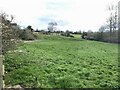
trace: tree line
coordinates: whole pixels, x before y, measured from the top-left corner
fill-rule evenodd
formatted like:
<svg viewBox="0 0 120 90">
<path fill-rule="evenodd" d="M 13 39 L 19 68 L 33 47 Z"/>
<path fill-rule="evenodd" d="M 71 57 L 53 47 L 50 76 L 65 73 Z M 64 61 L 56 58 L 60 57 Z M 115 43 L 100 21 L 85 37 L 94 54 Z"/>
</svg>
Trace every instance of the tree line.
<svg viewBox="0 0 120 90">
<path fill-rule="evenodd" d="M 107 42 L 116 43 L 120 43 L 119 38 L 120 38 L 119 34 L 120 32 L 117 27 L 118 27 L 118 14 L 117 10 L 118 12 L 118 7 L 113 5 L 112 5 L 108 7 L 108 9 L 110 13 L 110 14 L 107 20 L 105 25 L 101 26 L 97 32 L 93 32 L 90 30 L 87 32 L 83 32 L 82 37 L 83 39 L 94 40 Z"/>
</svg>

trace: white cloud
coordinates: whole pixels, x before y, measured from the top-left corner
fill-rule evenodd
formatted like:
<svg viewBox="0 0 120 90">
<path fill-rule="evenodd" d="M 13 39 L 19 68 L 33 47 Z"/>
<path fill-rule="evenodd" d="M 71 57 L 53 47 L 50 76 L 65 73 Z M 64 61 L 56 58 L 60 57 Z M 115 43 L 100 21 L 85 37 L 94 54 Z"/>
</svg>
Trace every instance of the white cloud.
<svg viewBox="0 0 120 90">
<path fill-rule="evenodd" d="M 107 6 L 108 5 L 112 3 L 116 3 L 120 0 L 0 0 L 0 10 L 2 10 L 9 14 L 11 14 L 15 16 L 16 17 L 16 21 L 20 24 L 25 26 L 30 25 L 32 25 L 35 29 L 37 28 L 42 29 L 47 27 L 47 20 L 46 23 L 40 20 L 41 18 L 45 17 L 49 19 L 53 19 L 60 22 L 60 21 L 64 24 L 65 22 L 65 25 L 63 26 L 58 26 L 62 29 L 65 30 L 67 29 L 76 31 L 77 30 L 89 30 L 89 29 L 93 30 L 97 30 L 100 26 L 104 24 L 106 20 L 108 14 L 106 10 Z"/>
</svg>

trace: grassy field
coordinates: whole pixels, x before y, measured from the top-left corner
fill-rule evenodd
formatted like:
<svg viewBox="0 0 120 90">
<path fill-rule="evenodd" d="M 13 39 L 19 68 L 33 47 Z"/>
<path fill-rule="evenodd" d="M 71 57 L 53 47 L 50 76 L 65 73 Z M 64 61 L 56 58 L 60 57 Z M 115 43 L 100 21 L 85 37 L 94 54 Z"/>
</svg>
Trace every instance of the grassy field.
<svg viewBox="0 0 120 90">
<path fill-rule="evenodd" d="M 9 53 L 5 55 L 6 60 L 5 61 L 5 67 L 6 71 L 5 80 L 6 85 L 18 85 L 18 84 L 23 86 L 30 87 L 52 88 L 90 88 L 111 87 L 117 87 L 118 85 L 118 46 L 117 44 L 113 44 L 101 42 L 84 40 L 77 38 L 68 38 L 57 36 L 44 36 L 39 38 L 41 38 L 41 39 L 34 42 L 31 42 L 25 43 L 19 46 L 17 50 L 13 53 L 14 52 L 9 52 Z"/>
</svg>

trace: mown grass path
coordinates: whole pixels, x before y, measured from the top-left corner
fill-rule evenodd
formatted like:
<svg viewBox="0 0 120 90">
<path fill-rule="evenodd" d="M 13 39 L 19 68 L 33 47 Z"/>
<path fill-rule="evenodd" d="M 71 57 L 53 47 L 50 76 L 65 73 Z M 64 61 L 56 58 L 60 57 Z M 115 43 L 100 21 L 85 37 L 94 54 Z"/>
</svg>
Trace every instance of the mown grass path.
<svg viewBox="0 0 120 90">
<path fill-rule="evenodd" d="M 5 63 L 7 72 L 5 78 L 6 84 L 9 85 L 11 84 L 14 85 L 18 84 L 23 85 L 29 87 L 33 87 L 33 86 L 37 87 L 48 88 L 65 88 L 69 87 L 78 88 L 90 88 L 111 87 L 117 87 L 118 85 L 118 45 L 116 44 L 104 43 L 105 42 L 90 41 L 78 39 L 65 38 L 56 36 L 54 37 L 46 37 L 39 41 L 34 42 L 30 43 L 25 43 L 17 48 L 19 49 L 17 50 L 22 50 L 22 52 L 10 53 L 6 54 L 6 59 Z"/>
</svg>

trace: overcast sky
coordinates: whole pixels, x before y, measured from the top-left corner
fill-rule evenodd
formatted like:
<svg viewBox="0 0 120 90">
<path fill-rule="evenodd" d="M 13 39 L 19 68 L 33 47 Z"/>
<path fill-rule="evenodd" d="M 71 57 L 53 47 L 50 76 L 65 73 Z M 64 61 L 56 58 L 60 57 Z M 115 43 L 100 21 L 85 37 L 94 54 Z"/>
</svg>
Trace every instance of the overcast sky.
<svg viewBox="0 0 120 90">
<path fill-rule="evenodd" d="M 87 30 L 91 30 L 95 31 L 98 30 L 101 25 L 104 25 L 106 20 L 108 16 L 108 12 L 107 7 L 112 4 L 118 4 L 116 3 L 120 0 L 0 0 L 0 10 L 5 11 L 7 14 L 14 15 L 15 19 L 16 22 L 22 26 L 26 26 L 30 25 L 35 29 L 46 29 L 48 25 L 48 23 L 52 21 L 56 21 L 58 24 L 58 26 L 57 27 L 62 30 L 67 30 L 67 29 L 72 31 Z"/>
</svg>

